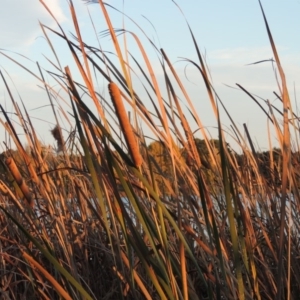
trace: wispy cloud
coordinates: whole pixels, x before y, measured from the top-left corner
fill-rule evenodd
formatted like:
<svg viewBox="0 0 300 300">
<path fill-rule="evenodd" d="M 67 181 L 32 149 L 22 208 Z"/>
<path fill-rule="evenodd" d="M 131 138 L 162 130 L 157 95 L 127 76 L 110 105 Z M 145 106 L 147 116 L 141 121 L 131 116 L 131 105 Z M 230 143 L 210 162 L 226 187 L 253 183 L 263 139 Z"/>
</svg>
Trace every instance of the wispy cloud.
<svg viewBox="0 0 300 300">
<path fill-rule="evenodd" d="M 245 84 L 248 88 L 252 88 L 257 92 L 265 90 L 273 91 L 277 86 L 274 70 L 275 64 L 270 61 L 274 56 L 270 46 L 263 47 L 248 48 L 244 47 L 223 49 L 215 50 L 208 54 L 208 61 L 213 77 L 215 84 L 220 84 L 222 83 L 231 85 L 236 83 Z M 286 75 L 287 81 L 290 86 L 300 81 L 299 69 L 300 55 L 289 50 L 289 48 L 278 45 L 277 50 Z M 256 64 L 252 63 L 263 61 L 262 63 Z"/>
<path fill-rule="evenodd" d="M 1 0 L 0 19 L 0 33 L 1 39 L 0 44 L 0 48 L 7 48 L 11 49 L 29 46 L 40 33 L 40 30 L 38 24 L 39 21 L 46 22 L 51 25 L 55 25 L 51 17 L 39 1 L 27 0 Z M 59 22 L 62 22 L 66 20 L 60 4 L 61 1 L 57 0 L 45 0 L 45 2 L 56 17 Z"/>
<path fill-rule="evenodd" d="M 271 48 L 267 46 L 263 47 L 255 47 L 251 48 L 243 47 L 233 48 L 219 49 L 211 52 L 209 55 L 210 58 L 213 63 L 232 64 L 244 64 L 253 63 L 257 61 L 268 59 L 272 58 L 273 56 Z M 279 49 L 282 50 L 282 48 Z"/>
</svg>

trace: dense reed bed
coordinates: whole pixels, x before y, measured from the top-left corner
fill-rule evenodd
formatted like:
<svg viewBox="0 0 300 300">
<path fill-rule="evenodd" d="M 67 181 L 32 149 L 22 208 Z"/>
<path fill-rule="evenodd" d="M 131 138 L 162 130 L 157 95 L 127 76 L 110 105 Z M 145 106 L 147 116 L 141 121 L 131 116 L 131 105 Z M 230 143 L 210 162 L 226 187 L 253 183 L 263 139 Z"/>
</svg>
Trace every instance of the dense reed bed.
<svg viewBox="0 0 300 300">
<path fill-rule="evenodd" d="M 208 75 L 208 71 L 191 29 L 187 26 L 198 60 L 189 62 L 196 66 L 203 78 L 218 126 L 218 141 L 212 141 L 193 105 L 193 101 L 164 50 L 156 47 L 149 37 L 149 45 L 156 50 L 165 79 L 164 84 L 158 82 L 155 70 L 139 37 L 140 31 L 138 27 L 136 33 L 114 30 L 105 3 L 95 1 L 109 29 L 104 33 L 111 37 L 117 60 L 111 60 L 108 52 L 90 46 L 83 41 L 72 1 L 68 1 L 76 35 L 68 37 L 62 27 L 58 32 L 41 24 L 43 32 L 57 59 L 51 62 L 56 71 L 47 71 L 39 67 L 40 73 L 33 75 L 43 84 L 51 105 L 62 100 L 70 103 L 70 110 L 64 112 L 64 117 L 73 119 L 74 128 L 63 128 L 53 108 L 56 125 L 52 132 L 60 153 L 53 153 L 38 140 L 38 130 L 33 127 L 25 105 L 21 108 L 15 100 L 3 72 L 1 76 L 26 139 L 26 145 L 20 141 L 10 118 L 2 107 L 1 122 L 14 145 L 13 150 L 9 148 L 1 155 L 0 208 L 0 285 L 1 299 L 279 299 L 298 299 L 300 291 L 299 225 L 298 148 L 297 140 L 292 142 L 290 130 L 298 134 L 299 124 L 290 102 L 284 73 L 262 8 L 262 12 L 280 79 L 280 87 L 278 95 L 283 106 L 275 107 L 265 100 L 264 112 L 275 130 L 280 144 L 277 150 L 262 154 L 255 149 L 246 126 L 239 128 L 231 118 L 232 134 L 239 145 L 239 155 L 230 148 L 225 140 L 219 110 L 228 113 L 221 100 L 217 97 Z M 72 74 L 69 67 L 62 68 L 49 33 L 62 39 L 68 46 L 78 72 L 76 76 Z M 141 63 L 131 56 L 125 42 L 128 35 L 133 36 L 142 58 Z M 142 75 L 147 97 L 137 94 L 138 88 L 131 78 L 136 72 Z M 95 84 L 97 78 L 105 79 L 108 88 L 105 95 L 98 93 Z M 201 135 L 201 140 L 195 138 L 190 123 L 195 122 Z M 56 83 L 57 89 L 43 79 L 45 71 Z M 146 127 L 154 142 L 150 144 L 144 133 Z M 257 100 L 245 89 L 249 96 L 249 101 Z M 185 98 L 178 100 L 179 91 Z M 167 98 L 163 98 L 163 90 L 167 92 Z"/>
</svg>

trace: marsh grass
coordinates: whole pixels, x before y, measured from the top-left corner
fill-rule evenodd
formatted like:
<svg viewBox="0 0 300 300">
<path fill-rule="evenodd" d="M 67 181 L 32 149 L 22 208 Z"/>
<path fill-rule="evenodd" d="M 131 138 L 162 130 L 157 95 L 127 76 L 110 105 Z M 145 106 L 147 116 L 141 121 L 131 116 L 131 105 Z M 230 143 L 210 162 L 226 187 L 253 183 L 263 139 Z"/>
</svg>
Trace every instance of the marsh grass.
<svg viewBox="0 0 300 300">
<path fill-rule="evenodd" d="M 236 125 L 212 86 L 208 71 L 190 27 L 188 27 L 199 61 L 186 60 L 198 69 L 203 78 L 218 126 L 218 146 L 211 141 L 186 89 L 164 50 L 159 48 L 146 36 L 161 61 L 165 82 L 161 85 L 137 33 L 114 29 L 107 11 L 110 6 L 96 1 L 109 28 L 104 34 L 110 36 L 118 59 L 116 64 L 102 48 L 97 49 L 84 43 L 73 4 L 68 1 L 76 35 L 70 39 L 60 26 L 58 31 L 41 24 L 42 30 L 56 58 L 52 63 L 57 71 L 48 72 L 38 66 L 39 74 L 27 71 L 43 84 L 52 108 L 54 102 L 63 100 L 59 89 L 64 91 L 72 111 L 62 112 L 66 119 L 69 112 L 74 118 L 75 129 L 70 130 L 68 140 L 64 141 L 61 126 L 53 108 L 56 125 L 52 132 L 58 146 L 59 153 L 48 152 L 40 143 L 25 106 L 20 109 L 3 74 L 2 78 L 27 141 L 27 151 L 19 139 L 11 119 L 3 108 L 1 122 L 15 146 L 16 151 L 9 148 L 1 155 L 0 206 L 0 285 L 1 299 L 278 299 L 298 299 L 300 289 L 299 232 L 299 157 L 297 140 L 292 142 L 290 131 L 299 132 L 299 126 L 289 98 L 284 74 L 266 18 L 262 12 L 280 79 L 280 97 L 283 107 L 275 107 L 266 101 L 267 109 L 261 107 L 274 127 L 281 147 L 263 156 L 256 151 L 245 124 L 243 130 Z M 81 77 L 81 82 L 74 79 L 69 67 L 62 68 L 48 33 L 54 34 L 66 42 Z M 220 116 L 221 108 L 231 120 L 232 135 L 239 144 L 241 155 L 237 155 L 227 146 Z M 132 36 L 143 58 L 141 62 L 130 56 L 126 41 L 128 34 Z M 147 98 L 139 96 L 132 78 L 135 72 L 142 74 Z M 107 81 L 112 100 L 99 94 L 94 84 L 100 77 Z M 188 120 L 194 120 L 202 135 L 204 147 L 199 147 Z M 149 146 L 143 130 L 147 127 L 155 143 Z M 58 85 L 57 90 L 43 78 L 45 71 Z M 242 86 L 238 85 L 252 100 L 258 103 L 255 97 Z M 131 123 L 124 107 L 129 107 L 133 117 Z M 15 62 L 12 57 L 1 51 L 2 55 Z M 182 92 L 184 99 L 179 101 L 177 93 Z M 162 89 L 167 91 L 167 98 L 163 97 Z M 87 105 L 88 98 L 94 105 Z M 149 109 L 150 102 L 155 110 Z M 119 43 L 122 35 L 124 43 Z"/>
</svg>

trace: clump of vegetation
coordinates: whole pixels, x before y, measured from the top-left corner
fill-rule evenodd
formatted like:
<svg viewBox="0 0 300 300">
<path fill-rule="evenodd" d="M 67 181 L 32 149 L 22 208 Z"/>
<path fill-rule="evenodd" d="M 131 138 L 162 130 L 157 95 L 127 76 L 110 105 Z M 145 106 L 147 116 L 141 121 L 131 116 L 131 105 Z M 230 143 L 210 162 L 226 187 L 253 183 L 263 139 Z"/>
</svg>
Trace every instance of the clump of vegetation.
<svg viewBox="0 0 300 300">
<path fill-rule="evenodd" d="M 274 125 L 280 143 L 279 148 L 261 154 L 255 150 L 246 126 L 247 142 L 232 118 L 232 127 L 241 151 L 237 155 L 225 141 L 219 113 L 222 102 L 216 97 L 205 65 L 192 32 L 190 32 L 198 58 L 194 63 L 203 77 L 218 125 L 219 140 L 211 140 L 192 104 L 192 100 L 163 49 L 155 48 L 163 66 L 165 85 L 160 84 L 138 35 L 133 35 L 144 60 L 140 63 L 134 57 L 128 58 L 129 49 L 122 47 L 108 14 L 107 7 L 102 1 L 98 3 L 107 24 L 118 62 L 113 62 L 105 51 L 88 45 L 82 39 L 73 4 L 69 1 L 76 37 L 72 39 L 60 28 L 59 32 L 41 24 L 43 31 L 53 50 L 49 33 L 55 34 L 67 43 L 82 78 L 77 81 L 68 67 L 62 68 L 59 62 L 59 53 L 53 52 L 58 60 L 52 62 L 57 72 L 47 72 L 59 86 L 56 90 L 44 79 L 43 70 L 34 75 L 43 83 L 51 104 L 60 99 L 62 89 L 70 103 L 75 126 L 69 132 L 69 137 L 66 142 L 55 111 L 56 125 L 52 132 L 60 153 L 54 153 L 40 143 L 25 107 L 21 110 L 10 92 L 5 76 L 1 75 L 28 143 L 27 148 L 20 141 L 10 118 L 1 105 L 3 117 L 1 121 L 15 146 L 14 151 L 9 148 L 1 155 L 0 204 L 0 290 L 2 299 L 297 299 L 300 292 L 299 228 L 299 158 L 298 145 L 292 150 L 290 130 L 299 130 L 289 98 L 284 75 L 266 18 L 262 11 L 281 82 L 281 92 L 278 96 L 282 101 L 280 118 L 274 114 L 275 108 L 270 104 L 267 116 Z M 131 79 L 135 69 L 140 72 L 148 84 L 145 88 L 149 98 L 141 97 Z M 105 78 L 112 98 L 98 94 L 94 82 L 97 77 Z M 201 139 L 195 137 L 189 123 L 190 119 L 195 121 L 202 135 Z M 154 141 L 149 144 L 143 131 L 146 126 L 151 133 Z M 179 101 L 176 91 L 180 91 L 185 97 L 184 101 Z M 93 102 L 93 107 L 87 105 L 82 95 Z M 126 115 L 125 106 L 130 108 L 132 118 Z M 163 98 L 162 89 L 168 90 L 168 98 Z M 123 28 L 122 32 L 124 39 L 129 33 Z M 181 104 L 188 105 L 188 115 Z M 151 101 L 154 111 L 148 107 Z"/>
</svg>

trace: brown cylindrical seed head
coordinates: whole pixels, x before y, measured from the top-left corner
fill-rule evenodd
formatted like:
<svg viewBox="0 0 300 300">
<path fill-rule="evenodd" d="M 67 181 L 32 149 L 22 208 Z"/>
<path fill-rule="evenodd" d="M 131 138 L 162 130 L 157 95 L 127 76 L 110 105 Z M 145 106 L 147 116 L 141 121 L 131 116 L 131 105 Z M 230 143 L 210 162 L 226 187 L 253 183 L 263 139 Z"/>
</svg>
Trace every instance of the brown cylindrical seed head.
<svg viewBox="0 0 300 300">
<path fill-rule="evenodd" d="M 57 143 L 57 152 L 63 151 L 63 137 L 62 137 L 60 129 L 58 125 L 56 125 L 51 131 L 52 136 L 53 136 Z"/>
<path fill-rule="evenodd" d="M 20 173 L 14 161 L 10 156 L 9 158 L 7 158 L 5 162 L 10 171 L 16 182 L 23 194 L 29 205 L 29 206 L 33 207 L 34 203 L 30 192 L 28 187 Z"/>
<path fill-rule="evenodd" d="M 128 149 L 134 162 L 134 163 L 137 167 L 141 166 L 142 162 L 142 158 L 140 154 L 138 144 L 137 144 L 133 130 L 128 118 L 122 99 L 121 94 L 119 89 L 115 83 L 111 82 L 108 86 L 111 98 L 118 118 L 128 147 Z"/>
</svg>

